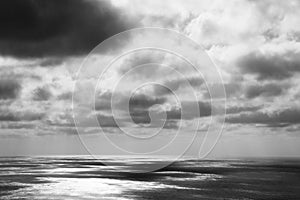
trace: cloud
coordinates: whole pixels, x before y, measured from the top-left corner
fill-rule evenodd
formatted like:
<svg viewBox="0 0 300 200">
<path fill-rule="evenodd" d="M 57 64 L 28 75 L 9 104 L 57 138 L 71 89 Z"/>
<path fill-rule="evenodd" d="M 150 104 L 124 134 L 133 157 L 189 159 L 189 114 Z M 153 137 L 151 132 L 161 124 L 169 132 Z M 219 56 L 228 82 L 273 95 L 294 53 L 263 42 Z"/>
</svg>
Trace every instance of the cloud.
<svg viewBox="0 0 300 200">
<path fill-rule="evenodd" d="M 167 120 L 164 125 L 163 128 L 166 129 L 178 129 L 178 122 L 173 120 Z"/>
<path fill-rule="evenodd" d="M 64 63 L 64 59 L 60 58 L 46 58 L 48 59 L 44 59 L 38 64 L 42 67 L 50 67 L 57 66 L 63 63 Z"/>
<path fill-rule="evenodd" d="M 143 123 L 150 123 L 151 121 L 149 108 L 156 105 L 161 105 L 165 103 L 167 99 L 163 98 L 155 97 L 144 95 L 146 94 L 137 94 L 133 96 L 132 96 L 129 101 L 129 110 L 130 116 L 134 122 L 138 124 Z M 122 104 L 122 107 L 125 106 L 126 102 L 122 102 L 120 105 Z M 155 116 L 158 117 L 160 116 Z"/>
<path fill-rule="evenodd" d="M 138 110 L 138 109 L 142 110 L 147 109 L 154 105 L 159 104 L 164 104 L 167 100 L 166 98 L 150 96 L 142 93 L 134 94 L 130 97 L 129 98 L 125 96 L 125 94 L 118 93 L 113 95 L 117 96 L 113 99 L 118 101 L 115 104 L 117 109 L 126 110 L 129 108 L 129 110 Z M 95 109 L 98 110 L 111 110 L 112 93 L 109 91 L 105 91 L 98 95 L 98 96 L 95 103 Z"/>
<path fill-rule="evenodd" d="M 103 127 L 112 127 L 117 128 L 123 125 L 124 124 L 120 121 L 122 120 L 118 120 L 118 123 L 116 122 L 114 117 L 112 116 L 99 114 L 97 115 L 97 119 L 98 121 L 100 126 Z"/>
<path fill-rule="evenodd" d="M 21 111 L 23 112 L 17 111 L 12 111 L 9 109 L 0 109 L 0 121 L 30 121 L 41 120 L 45 115 L 44 113 L 40 113 L 28 111 Z"/>
<path fill-rule="evenodd" d="M 112 6 L 110 2 L 106 1 L 70 0 L 46 0 L 42 1 L 36 0 L 2 0 L 0 3 L 0 24 L 1 28 L 0 39 L 0 54 L 5 55 L 19 57 L 29 57 L 60 56 L 78 55 L 86 53 L 90 51 L 101 42 L 111 36 L 134 26 L 126 16 L 122 15 L 123 12 Z"/>
<path fill-rule="evenodd" d="M 262 124 L 271 127 L 277 127 L 282 126 L 282 124 L 288 125 L 300 123 L 300 110 L 297 108 L 286 108 L 288 109 L 283 109 L 278 111 L 268 112 L 256 111 L 258 112 L 243 113 L 236 115 L 227 117 L 226 120 L 227 123 L 244 124 Z"/>
<path fill-rule="evenodd" d="M 36 128 L 36 124 L 25 122 L 26 123 L 22 122 L 8 121 L 10 122 L 5 123 L 1 123 L 0 126 L 1 129 L 32 129 Z"/>
<path fill-rule="evenodd" d="M 41 81 L 42 79 L 42 77 L 37 72 L 37 71 L 30 69 L 25 69 L 24 66 L 28 67 L 27 66 L 29 65 L 22 63 L 24 62 L 20 62 L 19 65 L 21 66 L 15 65 L 8 65 L 0 66 L 0 79 L 4 80 L 8 80 L 9 79 L 15 81 L 19 81 L 20 83 L 23 81 L 33 80 L 34 81 Z"/>
<path fill-rule="evenodd" d="M 47 115 L 43 121 L 46 124 L 51 126 L 60 127 L 75 127 L 74 119 L 73 118 L 71 109 L 64 109 L 66 110 L 62 110 L 59 112 L 54 112 L 50 114 Z"/>
<path fill-rule="evenodd" d="M 264 54 L 260 52 L 253 52 L 247 55 L 242 57 L 238 60 L 237 64 L 243 74 L 244 73 L 251 74 L 256 76 L 257 80 L 281 80 L 286 79 L 292 77 L 296 73 L 300 73 L 300 52 L 294 52 L 289 51 L 280 54 L 276 53 Z"/>
<path fill-rule="evenodd" d="M 204 102 L 200 101 L 196 103 L 198 104 L 200 111 L 200 116 L 201 117 L 211 116 L 212 112 L 212 107 L 210 103 L 208 102 Z M 192 116 L 196 117 L 198 116 L 197 112 L 199 112 L 199 111 L 193 109 L 195 108 L 192 106 L 194 103 L 195 102 L 190 102 L 186 101 L 188 102 L 182 102 L 182 109 L 183 109 L 187 110 L 185 112 L 189 113 L 188 115 L 192 117 Z"/>
<path fill-rule="evenodd" d="M 199 12 L 197 17 L 195 18 L 187 25 L 185 30 L 188 35 L 197 41 L 202 45 L 207 48 L 220 45 L 221 46 L 233 45 L 242 43 L 252 41 L 262 32 L 270 28 L 272 24 L 268 20 L 263 18 L 262 14 L 256 7 L 255 2 L 244 0 L 246 1 L 229 1 L 225 3 L 217 0 L 212 3 L 206 2 L 205 11 Z M 243 23 L 247 20 L 247 24 Z"/>
<path fill-rule="evenodd" d="M 203 91 L 204 93 L 204 97 L 207 98 L 224 98 L 226 93 L 226 97 L 229 98 L 239 93 L 240 91 L 241 85 L 238 83 L 223 83 L 225 84 L 213 83 L 215 84 L 211 84 L 209 87 L 210 90 L 207 90 L 207 89 Z M 225 89 L 225 93 L 224 95 L 224 91 Z"/>
<path fill-rule="evenodd" d="M 191 74 L 195 74 L 195 70 L 187 61 L 180 57 L 172 53 L 166 52 L 161 50 L 145 49 L 143 50 L 135 51 L 134 53 L 126 55 L 126 57 L 122 59 L 118 67 L 118 75 L 122 76 L 126 74 L 130 78 L 135 81 L 140 81 L 143 79 L 154 81 L 162 82 L 161 78 L 170 77 L 181 77 L 181 75 L 185 76 L 186 75 L 191 76 Z M 153 35 L 145 36 L 141 39 L 144 40 L 144 37 L 149 37 L 149 41 L 154 40 L 159 40 L 160 37 L 164 37 L 163 35 L 153 38 Z"/>
<path fill-rule="evenodd" d="M 143 109 L 145 110 L 131 110 L 130 112 L 130 116 L 133 122 L 137 124 L 147 124 L 151 123 L 151 121 L 150 114 L 148 109 Z"/>
<path fill-rule="evenodd" d="M 161 120 L 172 121 L 182 119 L 186 120 L 193 119 L 199 117 L 203 117 L 210 116 L 212 112 L 211 106 L 209 102 L 198 102 L 186 101 L 182 102 L 182 108 L 174 105 L 169 108 L 165 108 L 161 107 L 166 103 L 168 103 L 168 98 L 151 96 L 141 93 L 139 93 L 132 96 L 129 100 L 129 102 L 126 102 L 126 98 L 120 94 L 118 94 L 118 102 L 116 102 L 116 109 L 121 112 L 119 117 L 121 117 L 122 112 L 129 110 L 129 114 L 133 122 L 137 124 L 158 124 Z M 105 111 L 111 114 L 111 92 L 104 92 L 99 97 L 96 103 L 96 110 L 101 111 Z M 182 109 L 184 110 L 184 117 L 182 114 Z M 166 113 L 166 118 L 162 117 L 165 115 L 162 113 Z M 173 122 L 168 122 L 170 126 Z M 128 119 L 122 119 L 124 120 L 131 121 Z M 174 122 L 173 124 L 174 128 L 175 126 Z"/>
<path fill-rule="evenodd" d="M 33 96 L 32 99 L 36 101 L 45 101 L 49 100 L 52 96 L 52 94 L 49 88 L 47 87 L 40 87 L 36 88 L 33 92 Z"/>
<path fill-rule="evenodd" d="M 117 117 L 119 122 L 120 119 L 123 122 L 130 122 L 131 120 L 136 124 L 147 124 L 151 123 L 150 112 L 149 110 L 152 106 L 164 104 L 167 100 L 166 98 L 156 97 L 151 96 L 141 93 L 137 93 L 130 97 L 128 102 L 125 94 L 117 94 L 117 101 L 115 104 L 117 111 L 121 115 Z M 95 104 L 95 110 L 108 113 L 110 115 L 102 115 L 101 113 L 100 119 L 101 123 L 106 127 L 118 127 L 113 116 L 109 117 L 112 113 L 111 103 L 112 93 L 108 91 L 100 93 L 97 98 Z M 123 118 L 122 113 L 129 111 L 129 115 L 132 120 Z"/>
<path fill-rule="evenodd" d="M 111 110 L 112 93 L 110 91 L 106 91 L 101 93 L 100 93 L 95 100 L 95 110 Z"/>
<path fill-rule="evenodd" d="M 3 99 L 16 99 L 19 94 L 21 90 L 21 86 L 18 80 L 2 78 L 1 76 L 0 83 L 0 100 Z"/>
<path fill-rule="evenodd" d="M 194 87 L 194 88 L 202 85 L 204 82 L 203 78 L 199 76 L 187 76 L 183 78 L 181 78 L 170 80 L 165 81 L 161 84 L 164 86 L 159 85 L 155 85 L 154 88 L 154 94 L 157 95 L 166 95 L 176 91 L 181 88 L 190 87 Z"/>
<path fill-rule="evenodd" d="M 247 1 L 203 1 L 149 2 L 121 3 L 113 0 L 112 5 L 109 1 L 75 0 L 22 0 L 2 0 L 0 4 L 0 105 L 5 108 L 0 114 L 1 127 L 8 129 L 29 129 L 38 134 L 39 130 L 49 133 L 74 132 L 74 123 L 69 109 L 74 75 L 78 61 L 77 56 L 81 56 L 90 51 L 95 45 L 114 34 L 132 27 L 157 25 L 174 29 L 191 37 L 206 48 L 209 55 L 222 74 L 227 98 L 227 103 L 232 106 L 226 107 L 227 123 L 245 130 L 251 126 L 292 128 L 297 123 L 297 109 L 282 109 L 287 105 L 296 105 L 299 97 L 299 41 L 299 3 L 291 2 L 279 3 Z M 113 117 L 111 111 L 111 92 L 106 92 L 96 96 L 95 111 L 88 108 L 90 101 L 83 96 L 83 103 L 75 100 L 75 106 L 79 106 L 78 112 L 84 123 L 78 125 L 83 129 L 97 130 L 91 119 L 91 115 L 96 115 L 100 124 L 110 130 L 117 130 L 116 117 L 121 121 L 121 125 L 132 128 L 130 119 L 140 126 L 152 128 L 159 127 L 165 119 L 164 128 L 173 129 L 177 127 L 181 118 L 189 126 L 200 116 L 202 121 L 209 120 L 209 116 L 220 117 L 217 111 L 223 109 L 220 105 L 223 97 L 223 85 L 208 80 L 207 84 L 214 101 L 209 103 L 209 94 L 201 78 L 197 76 L 183 60 L 162 51 L 155 51 L 146 49 L 126 55 L 116 62 L 115 70 L 108 71 L 107 78 L 102 88 L 109 91 L 118 78 L 136 66 L 151 63 L 159 63 L 180 71 L 186 78 L 177 75 L 174 70 L 167 70 L 162 66 L 146 65 L 124 79 L 129 82 L 120 85 L 120 94 L 116 94 L 118 116 Z M 109 47 L 108 51 L 112 51 L 121 45 L 135 45 L 138 41 L 169 42 L 163 38 L 149 38 L 145 35 L 140 35 L 134 40 L 121 40 Z M 123 94 L 146 81 L 160 83 L 170 88 L 170 90 L 156 85 L 142 87 L 127 103 Z M 201 100 L 200 102 L 191 102 L 189 88 L 184 85 L 189 82 L 193 87 L 201 86 L 195 91 Z M 186 100 L 180 109 L 171 95 L 171 90 Z M 123 115 L 129 106 L 130 114 L 128 119 Z M 200 115 L 195 106 L 200 106 Z M 91 83 L 95 80 L 90 79 L 85 82 Z M 206 69 L 202 71 L 206 77 Z M 70 116 L 64 117 L 67 112 Z M 275 111 L 264 111 L 271 109 Z"/>
<path fill-rule="evenodd" d="M 69 100 L 72 100 L 72 92 L 65 92 L 60 94 L 57 96 L 58 101 L 59 100 L 67 100 L 65 101 Z"/>
<path fill-rule="evenodd" d="M 208 102 L 204 102 L 198 101 L 200 102 L 187 101 L 185 101 L 181 103 L 181 108 L 177 107 L 173 107 L 168 111 L 167 112 L 167 119 L 179 119 L 188 120 L 200 117 L 204 117 L 211 116 L 212 114 L 212 108 L 210 103 Z M 183 116 L 183 112 L 185 113 Z"/>
<path fill-rule="evenodd" d="M 143 94 L 137 94 L 132 96 L 129 101 L 129 109 L 136 109 L 143 108 L 141 109 L 149 108 L 154 105 L 158 104 L 162 104 L 166 102 L 166 98 L 154 97 Z"/>
<path fill-rule="evenodd" d="M 163 62 L 165 58 L 166 54 L 165 52 L 159 52 L 151 50 L 143 50 L 145 51 L 138 52 L 138 51 L 131 55 L 123 61 L 118 71 L 119 75 L 123 75 L 127 72 L 131 73 L 129 75 L 133 77 L 134 78 L 147 78 L 152 77 L 156 75 L 160 75 L 160 73 L 159 73 L 161 68 L 155 68 L 157 67 L 153 65 L 153 63 L 157 63 L 159 64 Z M 130 72 L 128 71 L 131 70 Z"/>
<path fill-rule="evenodd" d="M 226 110 L 226 114 L 235 114 L 243 112 L 253 112 L 261 109 L 263 107 L 261 106 L 230 106 L 232 107 L 228 107 Z"/>
<path fill-rule="evenodd" d="M 148 26 L 155 27 L 162 27 L 171 29 L 182 30 L 186 25 L 192 18 L 193 17 L 192 14 L 186 16 L 182 16 L 179 14 L 169 15 L 165 15 L 165 13 L 161 13 L 163 14 L 159 14 L 149 15 L 141 14 L 139 17 L 141 18 L 142 24 L 147 24 Z"/>
<path fill-rule="evenodd" d="M 265 97 L 269 97 L 282 95 L 287 88 L 287 87 L 288 86 L 279 84 L 273 83 L 266 83 L 268 84 L 258 85 L 251 85 L 246 87 L 246 95 L 245 93 L 246 98 L 251 99 L 256 98 L 261 96 Z"/>
<path fill-rule="evenodd" d="M 177 121 L 181 119 L 185 120 L 189 120 L 200 117 L 206 117 L 212 115 L 212 110 L 211 106 L 209 102 L 194 102 L 186 101 L 182 102 L 182 109 L 174 105 L 169 108 L 163 108 L 164 104 L 168 102 L 166 98 L 150 96 L 142 93 L 132 95 L 129 101 L 129 106 L 124 96 L 118 95 L 119 102 L 116 102 L 116 110 L 121 111 L 118 117 L 123 122 L 131 122 L 131 120 L 136 124 L 149 124 L 149 127 L 156 127 L 164 124 L 161 122 L 165 122 L 163 128 L 177 128 Z M 100 97 L 99 101 L 96 105 L 96 109 L 101 111 L 105 111 L 112 115 L 110 102 L 111 94 L 110 92 L 104 92 Z M 108 117 L 105 114 L 104 118 L 102 115 L 102 122 L 104 126 L 117 127 L 113 117 Z M 122 112 L 127 112 L 128 107 L 130 119 L 122 118 Z M 184 115 L 181 113 L 184 108 Z M 197 108 L 195 111 L 195 107 Z"/>
<path fill-rule="evenodd" d="M 136 124 L 138 124 L 143 127 L 152 128 L 156 128 L 160 127 L 164 129 L 174 129 L 178 128 L 178 120 L 176 119 L 165 118 L 163 117 L 164 115 L 165 114 L 161 113 L 165 111 L 155 109 L 157 110 L 150 110 L 152 111 L 146 110 L 142 110 L 133 112 L 130 114 L 131 116 L 132 121 Z M 167 115 L 171 113 L 169 112 L 165 113 L 167 114 Z"/>
</svg>

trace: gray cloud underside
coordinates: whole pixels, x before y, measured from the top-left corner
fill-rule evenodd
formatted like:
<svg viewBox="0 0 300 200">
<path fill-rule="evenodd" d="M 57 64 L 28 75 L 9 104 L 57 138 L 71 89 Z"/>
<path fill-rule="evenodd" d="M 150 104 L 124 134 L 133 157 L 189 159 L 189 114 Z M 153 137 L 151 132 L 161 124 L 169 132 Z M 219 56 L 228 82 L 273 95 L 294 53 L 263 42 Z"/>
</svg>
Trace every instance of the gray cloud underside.
<svg viewBox="0 0 300 200">
<path fill-rule="evenodd" d="M 280 54 L 279 53 L 275 54 L 263 54 L 259 52 L 253 52 L 239 59 L 238 63 L 237 63 L 242 73 L 252 74 L 256 76 L 257 80 L 281 80 L 286 79 L 292 77 L 296 73 L 300 72 L 300 52 L 288 52 Z"/>
<path fill-rule="evenodd" d="M 260 109 L 264 107 L 262 106 L 249 106 L 245 105 L 247 106 L 232 106 L 227 108 L 226 110 L 226 114 L 235 114 L 245 112 L 252 112 L 260 110 Z"/>
<path fill-rule="evenodd" d="M 48 87 L 40 87 L 36 88 L 33 92 L 33 96 L 32 99 L 35 101 L 45 101 L 49 100 L 52 96 L 52 94 Z"/>
<path fill-rule="evenodd" d="M 204 93 L 204 97 L 209 99 L 212 98 L 225 98 L 225 94 L 227 98 L 229 98 L 235 95 L 240 94 L 241 85 L 239 83 L 235 82 L 231 83 L 231 82 L 229 83 L 224 83 L 223 85 L 218 83 L 216 84 L 212 84 L 209 86 L 209 90 L 206 89 L 202 92 Z M 225 93 L 224 91 L 225 89 Z"/>
<path fill-rule="evenodd" d="M 185 76 L 184 78 L 180 78 L 166 81 L 162 84 L 164 87 L 157 85 L 154 86 L 154 94 L 159 96 L 164 95 L 170 94 L 173 92 L 175 92 L 181 88 L 184 88 L 193 87 L 193 89 L 195 89 L 203 84 L 204 82 L 203 78 L 199 76 Z"/>
<path fill-rule="evenodd" d="M 259 111 L 258 112 L 242 113 L 234 116 L 230 116 L 226 118 L 226 122 L 228 123 L 245 124 L 263 124 L 269 126 L 279 127 L 283 124 L 288 125 L 295 124 L 299 124 L 300 122 L 300 110 L 296 108 L 288 108 L 290 109 L 286 109 L 279 111 L 274 111 L 270 113 Z"/>
<path fill-rule="evenodd" d="M 42 120 L 45 115 L 45 113 L 39 113 L 27 111 L 20 112 L 18 111 L 13 111 L 9 109 L 0 109 L 0 121 L 31 121 Z"/>
<path fill-rule="evenodd" d="M 129 109 L 130 110 L 147 109 L 156 104 L 162 104 L 166 102 L 166 98 L 160 97 L 155 97 L 144 94 L 136 94 L 132 96 L 131 96 L 128 100 L 124 94 L 115 94 L 116 96 L 117 102 L 115 102 L 115 104 L 116 108 L 126 110 L 128 107 Z M 112 93 L 108 92 L 105 92 L 98 96 L 98 97 L 95 102 L 95 109 L 98 110 L 111 110 L 112 98 Z M 129 100 L 128 102 L 126 101 Z"/>
<path fill-rule="evenodd" d="M 286 84 L 270 83 L 266 83 L 268 84 L 262 84 L 250 85 L 246 87 L 245 93 L 245 97 L 249 99 L 252 99 L 261 96 L 266 97 L 279 96 L 286 92 L 288 87 L 287 86 Z"/>
<path fill-rule="evenodd" d="M 1 78 L 0 76 L 0 100 L 3 99 L 14 99 L 18 97 L 19 93 L 21 90 L 21 85 L 18 80 L 13 79 Z"/>
<path fill-rule="evenodd" d="M 2 0 L 0 3 L 0 24 L 1 28 L 0 39 L 0 54 L 9 56 L 20 57 L 35 57 L 54 56 L 59 57 L 73 55 L 78 55 L 86 53 L 90 51 L 101 42 L 111 36 L 135 26 L 130 20 L 123 16 L 121 11 L 113 7 L 110 2 L 106 1 L 70 0 L 21 0 Z"/>
</svg>

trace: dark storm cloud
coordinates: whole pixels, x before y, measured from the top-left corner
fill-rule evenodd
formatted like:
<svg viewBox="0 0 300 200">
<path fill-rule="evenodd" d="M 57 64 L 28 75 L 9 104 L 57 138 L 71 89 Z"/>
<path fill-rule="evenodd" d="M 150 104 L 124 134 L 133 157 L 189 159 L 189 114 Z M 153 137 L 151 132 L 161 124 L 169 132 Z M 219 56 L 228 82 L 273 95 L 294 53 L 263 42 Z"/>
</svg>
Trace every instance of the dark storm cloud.
<svg viewBox="0 0 300 200">
<path fill-rule="evenodd" d="M 251 99 L 261 96 L 266 97 L 278 96 L 284 93 L 285 90 L 286 92 L 287 87 L 286 85 L 282 85 L 274 83 L 266 83 L 268 84 L 258 85 L 251 85 L 246 88 L 246 92 L 245 94 L 246 98 Z"/>
<path fill-rule="evenodd" d="M 45 101 L 49 100 L 52 96 L 52 94 L 48 87 L 40 87 L 36 88 L 33 92 L 33 96 L 32 99 L 36 101 Z"/>
<path fill-rule="evenodd" d="M 247 113 L 240 113 L 242 114 L 227 117 L 226 120 L 227 123 L 248 124 L 260 124 L 272 127 L 279 127 L 283 125 L 285 126 L 293 124 L 299 124 L 300 122 L 300 109 L 298 108 L 289 108 L 282 110 L 278 111 L 274 111 L 271 113 L 262 112 L 262 111 Z"/>
<path fill-rule="evenodd" d="M 18 96 L 21 89 L 21 86 L 18 80 L 11 79 L 7 79 L 2 77 L 0 77 L 0 100 L 3 99 L 14 99 Z"/>
<path fill-rule="evenodd" d="M 134 25 L 123 15 L 121 11 L 113 7 L 110 2 L 106 1 L 74 0 L 0 0 L 0 54 L 4 55 L 20 57 L 66 56 L 86 53 L 93 49 L 99 43 L 111 36 L 127 29 Z"/>
<path fill-rule="evenodd" d="M 283 54 L 279 54 L 265 55 L 259 52 L 254 52 L 256 53 L 251 53 L 239 59 L 238 63 L 237 63 L 242 73 L 252 74 L 256 76 L 258 80 L 280 80 L 292 77 L 295 72 L 300 72 L 300 52 L 288 52 Z"/>
<path fill-rule="evenodd" d="M 51 67 L 59 65 L 63 63 L 64 61 L 64 59 L 60 58 L 48 58 L 43 60 L 38 64 L 42 67 Z"/>
</svg>

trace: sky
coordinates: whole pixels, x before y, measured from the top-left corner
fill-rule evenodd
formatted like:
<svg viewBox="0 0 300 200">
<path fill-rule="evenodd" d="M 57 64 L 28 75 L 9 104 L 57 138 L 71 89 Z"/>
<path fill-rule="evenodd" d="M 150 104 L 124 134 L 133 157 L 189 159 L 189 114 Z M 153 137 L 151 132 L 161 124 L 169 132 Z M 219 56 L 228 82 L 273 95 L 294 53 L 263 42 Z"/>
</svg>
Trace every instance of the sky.
<svg viewBox="0 0 300 200">
<path fill-rule="evenodd" d="M 175 141 L 165 153 L 173 152 L 182 153 L 187 145 L 193 142 L 187 154 L 197 155 L 203 140 L 207 137 L 207 146 L 203 148 L 212 157 L 262 157 L 273 156 L 300 157 L 300 132 L 300 1 L 208 0 L 153 0 L 149 1 L 131 0 L 0 0 L 0 155 L 41 155 L 64 154 L 87 154 L 84 144 L 98 154 L 118 154 L 120 150 L 112 148 L 108 139 L 128 150 L 146 152 L 159 149 L 171 140 Z M 185 60 L 169 52 L 152 49 L 144 49 L 126 54 L 117 59 L 102 76 L 108 62 L 118 57 L 121 53 L 142 45 L 154 44 L 180 51 L 200 66 L 201 76 Z M 108 38 L 131 29 L 145 27 L 160 27 L 168 30 L 149 32 L 140 30 L 126 34 L 108 42 Z M 146 140 L 134 140 L 134 137 L 151 137 Z M 213 151 L 209 151 L 216 140 L 219 140 Z M 94 49 L 104 41 L 104 47 Z M 99 124 L 104 135 L 99 136 Z M 130 132 L 130 137 L 124 135 L 124 131 Z M 201 49 L 194 47 L 197 42 Z M 223 134 L 218 138 L 221 130 Z"/>
</svg>

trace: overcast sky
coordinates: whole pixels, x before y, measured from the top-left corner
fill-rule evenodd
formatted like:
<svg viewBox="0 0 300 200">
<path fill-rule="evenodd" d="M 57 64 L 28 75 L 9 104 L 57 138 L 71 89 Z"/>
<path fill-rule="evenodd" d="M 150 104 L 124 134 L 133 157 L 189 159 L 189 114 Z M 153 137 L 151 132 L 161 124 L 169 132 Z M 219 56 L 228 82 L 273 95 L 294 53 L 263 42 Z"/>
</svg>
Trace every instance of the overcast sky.
<svg viewBox="0 0 300 200">
<path fill-rule="evenodd" d="M 222 74 L 227 98 L 225 125 L 220 142 L 211 155 L 218 157 L 251 156 L 299 156 L 300 144 L 299 132 L 300 128 L 300 1 L 205 0 L 154 0 L 148 1 L 134 0 L 0 0 L 0 155 L 47 154 L 87 154 L 79 141 L 73 119 L 72 104 L 72 93 L 76 78 L 76 74 L 85 56 L 102 41 L 118 33 L 132 28 L 147 27 L 162 27 L 177 31 L 189 37 L 201 45 Z M 223 102 L 224 96 L 218 96 L 223 86 L 218 82 L 210 81 L 206 82 L 181 60 L 162 52 L 144 50 L 119 59 L 105 76 L 103 84 L 96 91 L 95 110 L 87 109 L 89 100 L 84 99 L 90 84 L 95 84 L 99 75 L 88 71 L 80 81 L 81 92 L 74 104 L 82 118 L 87 120 L 78 128 L 91 137 L 99 131 L 89 122 L 89 117 L 95 116 L 106 133 L 123 140 L 119 126 L 138 134 L 146 134 L 162 124 L 162 113 L 166 113 L 162 133 L 168 135 L 182 126 L 182 141 L 192 132 L 197 131 L 201 134 L 206 131 L 212 118 L 214 125 L 221 124 L 220 116 L 212 111 L 220 109 L 218 103 L 211 104 L 210 97 L 215 96 L 215 102 Z M 156 36 L 143 35 L 124 39 L 95 55 L 97 61 L 93 64 L 101 67 L 102 60 L 116 58 L 120 49 L 129 47 L 143 40 L 167 42 Z M 117 97 L 118 124 L 112 116 L 110 101 L 113 89 L 113 84 L 135 66 L 156 62 L 172 66 L 184 74 L 184 78 L 169 69 L 148 65 L 133 71 L 123 80 L 127 84 L 122 84 L 114 93 Z M 129 102 L 130 120 L 122 115 L 126 101 L 125 93 L 151 79 L 167 86 L 153 85 L 136 91 Z M 186 83 L 197 90 L 197 100 L 193 100 Z M 172 90 L 182 97 L 181 108 L 173 95 Z M 192 105 L 198 105 L 201 114 L 195 113 Z M 182 115 L 181 109 L 187 109 L 189 115 Z M 105 153 L 105 141 L 100 144 L 103 153 Z M 200 121 L 200 127 L 193 126 L 195 121 Z M 213 89 L 209 95 L 206 84 Z M 150 120 L 151 113 L 156 120 Z"/>
</svg>

